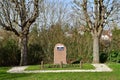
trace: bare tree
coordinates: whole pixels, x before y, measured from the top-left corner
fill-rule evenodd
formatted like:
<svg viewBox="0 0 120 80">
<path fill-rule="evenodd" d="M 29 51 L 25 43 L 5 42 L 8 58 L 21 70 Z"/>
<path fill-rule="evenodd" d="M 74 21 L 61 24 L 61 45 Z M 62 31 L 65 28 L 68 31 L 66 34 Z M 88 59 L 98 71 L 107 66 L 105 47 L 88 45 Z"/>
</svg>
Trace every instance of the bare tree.
<svg viewBox="0 0 120 80">
<path fill-rule="evenodd" d="M 42 24 L 39 25 L 42 26 L 46 28 L 48 28 L 52 25 L 56 25 L 56 23 L 58 23 L 62 25 L 65 25 L 69 20 L 69 14 L 68 5 L 63 1 L 65 0 L 44 0 L 42 3 L 41 7 L 40 7 L 42 11 L 42 13 L 40 13 L 39 17 L 41 18 L 38 18 L 38 22 Z"/>
<path fill-rule="evenodd" d="M 8 31 L 14 32 L 20 39 L 21 41 L 20 45 L 21 47 L 21 56 L 20 65 L 26 65 L 27 63 L 27 55 L 28 51 L 27 50 L 28 36 L 30 27 L 32 24 L 33 23 L 34 23 L 36 19 L 39 15 L 39 8 L 38 4 L 39 0 L 2 0 L 0 2 L 0 26 L 4 27 L 2 28 Z M 40 0 L 41 1 L 43 0 Z"/>
<path fill-rule="evenodd" d="M 108 25 L 109 22 L 115 20 L 114 16 L 116 16 L 116 14 L 119 14 L 120 6 L 119 7 L 120 3 L 119 5 L 120 1 L 118 0 L 81 0 L 77 1 L 79 0 L 74 0 L 74 8 L 78 14 L 78 15 L 82 15 L 81 20 L 83 20 L 87 23 L 83 25 L 86 25 L 87 30 L 89 30 L 91 32 L 93 40 L 93 63 L 99 63 L 99 42 L 101 35 L 102 32 L 104 27 L 107 25 Z"/>
</svg>

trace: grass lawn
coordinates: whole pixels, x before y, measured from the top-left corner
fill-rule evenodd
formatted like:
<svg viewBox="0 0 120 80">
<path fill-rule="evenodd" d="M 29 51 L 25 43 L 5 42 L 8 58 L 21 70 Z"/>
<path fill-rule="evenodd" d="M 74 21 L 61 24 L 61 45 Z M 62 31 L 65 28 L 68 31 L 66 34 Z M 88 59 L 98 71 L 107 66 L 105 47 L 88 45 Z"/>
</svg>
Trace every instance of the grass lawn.
<svg viewBox="0 0 120 80">
<path fill-rule="evenodd" d="M 19 74 L 11 73 L 13 74 L 7 73 L 5 72 L 9 69 L 11 68 L 7 67 L 0 67 L 0 80 L 120 80 L 120 64 L 111 63 L 107 65 L 112 68 L 114 71 L 112 72 L 88 72 L 72 73 L 38 73 L 34 74 L 36 73 L 32 74 L 34 73 L 30 74 Z"/>
<path fill-rule="evenodd" d="M 68 70 L 81 69 L 94 69 L 94 66 L 90 64 L 83 64 L 81 68 L 80 65 L 81 64 L 69 64 L 63 65 L 63 68 L 60 68 L 60 65 L 46 64 L 45 63 L 43 70 Z M 39 65 L 31 65 L 33 66 L 29 66 L 26 70 L 41 70 L 41 66 Z"/>
</svg>

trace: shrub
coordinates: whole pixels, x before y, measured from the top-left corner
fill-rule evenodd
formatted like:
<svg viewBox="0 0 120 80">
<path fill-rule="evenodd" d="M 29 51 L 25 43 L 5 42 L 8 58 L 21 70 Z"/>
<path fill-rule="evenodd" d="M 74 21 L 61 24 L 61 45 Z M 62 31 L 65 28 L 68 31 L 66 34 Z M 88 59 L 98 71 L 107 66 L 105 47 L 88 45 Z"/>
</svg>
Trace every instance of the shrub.
<svg viewBox="0 0 120 80">
<path fill-rule="evenodd" d="M 106 62 L 108 57 L 107 53 L 103 52 L 101 52 L 100 55 L 100 61 L 101 63 L 105 63 Z"/>
<path fill-rule="evenodd" d="M 109 61 L 111 62 L 115 62 L 120 63 L 120 51 L 116 51 L 112 50 L 113 51 L 110 51 L 108 58 Z"/>
<path fill-rule="evenodd" d="M 0 66 L 9 66 L 18 65 L 19 64 L 20 56 L 20 51 L 15 40 L 11 39 L 7 39 L 9 40 L 6 40 L 4 44 L 2 44 L 2 46 L 0 48 Z"/>
<path fill-rule="evenodd" d="M 44 58 L 44 54 L 42 53 L 44 53 L 41 46 L 38 44 L 30 44 L 28 48 L 28 64 L 40 64 L 40 63 L 43 59 Z"/>
</svg>

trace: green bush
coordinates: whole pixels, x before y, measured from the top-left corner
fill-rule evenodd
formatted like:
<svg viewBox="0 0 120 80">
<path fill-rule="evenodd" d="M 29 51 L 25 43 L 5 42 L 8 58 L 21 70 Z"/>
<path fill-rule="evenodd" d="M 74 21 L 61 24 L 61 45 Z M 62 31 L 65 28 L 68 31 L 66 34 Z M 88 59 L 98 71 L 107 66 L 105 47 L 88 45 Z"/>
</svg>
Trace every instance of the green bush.
<svg viewBox="0 0 120 80">
<path fill-rule="evenodd" d="M 30 46 L 29 44 L 28 51 L 28 64 L 40 64 L 40 63 L 43 59 L 44 58 L 44 54 L 42 53 L 44 53 L 41 46 L 38 44 L 31 44 Z"/>
<path fill-rule="evenodd" d="M 107 53 L 103 52 L 101 52 L 100 55 L 100 61 L 101 63 L 105 63 L 106 62 L 108 57 Z"/>
<path fill-rule="evenodd" d="M 116 51 L 112 50 L 113 51 L 110 51 L 108 58 L 109 61 L 111 62 L 115 62 L 120 63 L 120 51 Z"/>
<path fill-rule="evenodd" d="M 18 65 L 20 60 L 20 51 L 15 40 L 11 39 L 9 39 L 5 41 L 5 44 L 4 42 L 0 48 L 0 66 L 9 66 Z"/>
</svg>

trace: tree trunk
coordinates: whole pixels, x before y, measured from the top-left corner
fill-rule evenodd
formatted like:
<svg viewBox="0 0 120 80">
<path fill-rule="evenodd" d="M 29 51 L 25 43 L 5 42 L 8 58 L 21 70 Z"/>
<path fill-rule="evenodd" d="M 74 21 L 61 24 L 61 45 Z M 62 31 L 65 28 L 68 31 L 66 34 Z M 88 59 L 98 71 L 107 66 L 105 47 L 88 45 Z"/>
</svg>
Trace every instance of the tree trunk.
<svg viewBox="0 0 120 80">
<path fill-rule="evenodd" d="M 96 35 L 94 35 L 93 38 L 93 63 L 99 63 L 99 37 Z"/>
<path fill-rule="evenodd" d="M 28 36 L 24 34 L 23 36 L 22 34 L 21 41 L 21 55 L 20 66 L 28 65 L 27 64 L 27 50 L 28 52 L 27 48 L 28 38 Z"/>
</svg>

